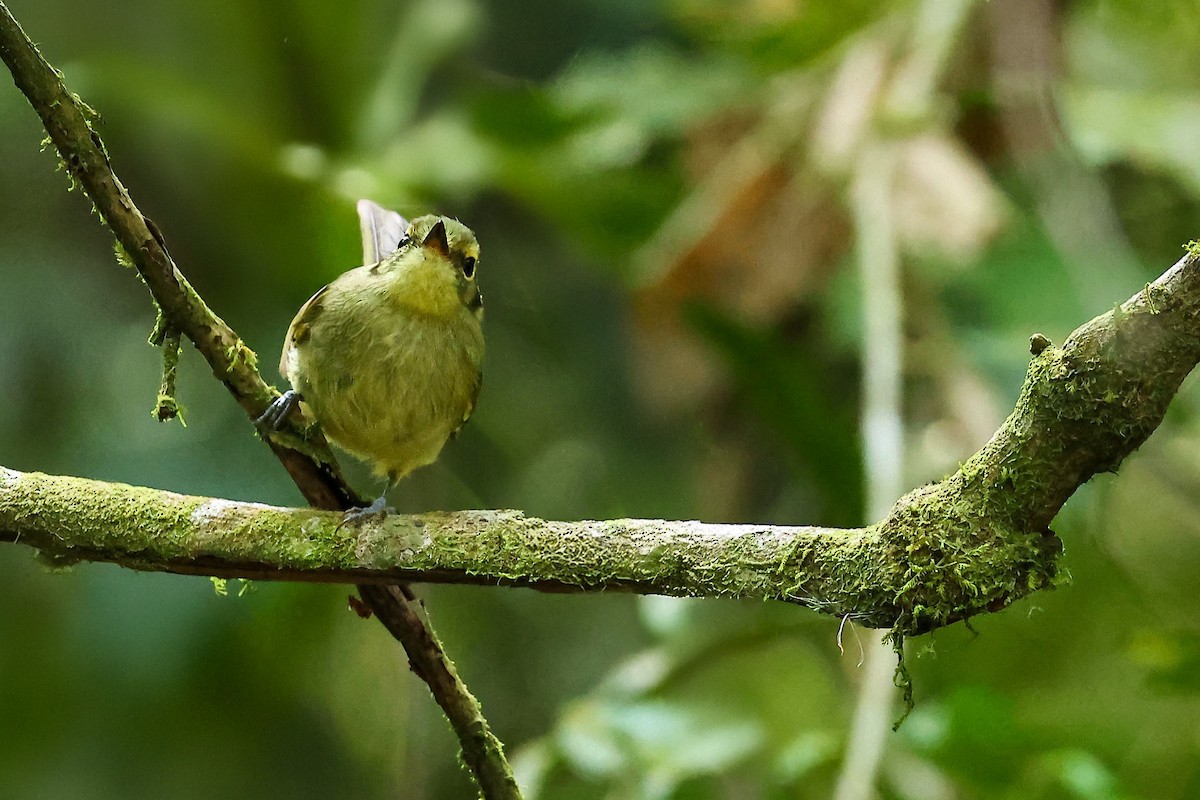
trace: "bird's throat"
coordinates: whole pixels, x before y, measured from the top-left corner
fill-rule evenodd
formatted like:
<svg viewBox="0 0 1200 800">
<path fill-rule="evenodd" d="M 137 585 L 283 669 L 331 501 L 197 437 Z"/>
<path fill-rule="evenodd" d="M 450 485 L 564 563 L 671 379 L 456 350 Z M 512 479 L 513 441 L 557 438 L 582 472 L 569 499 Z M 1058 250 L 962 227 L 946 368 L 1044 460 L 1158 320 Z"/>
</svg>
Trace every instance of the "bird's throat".
<svg viewBox="0 0 1200 800">
<path fill-rule="evenodd" d="M 418 251 L 397 265 L 387 292 L 389 299 L 403 309 L 425 315 L 440 317 L 451 317 L 459 313 L 461 304 L 452 266 L 449 262 L 433 253 Z"/>
</svg>

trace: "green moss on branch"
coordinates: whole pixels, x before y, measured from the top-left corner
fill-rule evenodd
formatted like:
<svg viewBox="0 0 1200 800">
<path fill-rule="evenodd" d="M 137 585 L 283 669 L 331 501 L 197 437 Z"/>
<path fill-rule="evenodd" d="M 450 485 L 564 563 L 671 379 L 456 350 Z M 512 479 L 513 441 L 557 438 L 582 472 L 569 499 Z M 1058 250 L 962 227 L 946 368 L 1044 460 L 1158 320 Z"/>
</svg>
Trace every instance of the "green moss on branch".
<svg viewBox="0 0 1200 800">
<path fill-rule="evenodd" d="M 1180 382 L 1200 357 L 1200 256 L 1190 255 L 1128 302 L 1079 328 L 1060 348 L 1046 346 L 1034 357 L 1014 412 L 987 444 L 952 476 L 903 496 L 884 520 L 863 530 L 640 520 L 557 522 L 529 518 L 516 511 L 479 511 L 394 517 L 382 524 L 338 529 L 338 514 L 230 502 L 79 479 L 7 472 L 0 486 L 0 536 L 36 547 L 58 561 L 80 559 L 111 561 L 135 568 L 247 578 L 383 583 L 401 580 L 516 585 L 559 591 L 619 590 L 658 594 L 783 600 L 903 633 L 919 633 L 1001 607 L 1056 583 L 1061 544 L 1047 526 L 1072 492 L 1098 471 L 1112 470 L 1157 427 Z"/>
<path fill-rule="evenodd" d="M 85 499 L 72 479 L 8 473 L 0 490 L 0 523 L 7 537 L 27 542 L 58 558 L 96 558 L 142 568 L 211 574 L 320 580 L 390 581 L 402 578 L 783 599 L 880 626 L 914 633 L 998 608 L 1055 583 L 1061 545 L 1047 527 L 1072 493 L 1099 471 L 1112 471 L 1156 429 L 1180 384 L 1200 357 L 1200 248 L 1193 246 L 1178 264 L 1127 302 L 1082 326 L 1059 349 L 1040 342 L 1014 411 L 989 442 L 951 477 L 901 498 L 886 519 L 866 529 L 848 531 L 622 520 L 588 523 L 555 523 L 525 518 L 516 512 L 484 512 L 399 518 L 354 536 L 335 530 L 333 517 L 92 484 Z M 40 116 L 71 175 L 83 186 L 140 273 L 172 326 L 190 338 L 246 411 L 257 416 L 275 394 L 255 370 L 253 353 L 202 301 L 173 264 L 153 224 L 139 213 L 115 175 L 86 108 L 40 56 L 1 3 L 0 55 Z M 294 450 L 272 445 L 310 502 L 322 508 L 345 508 L 353 496 L 332 470 Z M 96 493 L 117 493 L 97 508 Z"/>
</svg>

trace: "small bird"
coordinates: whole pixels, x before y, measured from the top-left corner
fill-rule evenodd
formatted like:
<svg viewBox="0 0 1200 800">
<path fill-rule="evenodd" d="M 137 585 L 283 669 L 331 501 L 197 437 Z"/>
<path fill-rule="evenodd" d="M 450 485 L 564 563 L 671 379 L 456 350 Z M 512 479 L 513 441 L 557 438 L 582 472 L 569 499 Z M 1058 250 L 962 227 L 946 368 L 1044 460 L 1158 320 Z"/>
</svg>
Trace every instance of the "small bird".
<svg viewBox="0 0 1200 800">
<path fill-rule="evenodd" d="M 364 265 L 348 271 L 314 294 L 299 310 L 286 334 L 279 370 L 292 386 L 256 421 L 261 431 L 279 431 L 300 402 L 332 443 L 370 463 L 387 481 L 383 494 L 368 506 L 346 512 L 346 523 L 388 514 L 386 494 L 403 476 L 436 460 L 445 443 L 471 418 L 481 386 L 484 343 L 482 330 L 483 300 L 476 281 L 480 250 L 474 232 L 456 220 L 433 214 L 410 221 L 366 199 L 357 204 L 363 236 Z"/>
</svg>

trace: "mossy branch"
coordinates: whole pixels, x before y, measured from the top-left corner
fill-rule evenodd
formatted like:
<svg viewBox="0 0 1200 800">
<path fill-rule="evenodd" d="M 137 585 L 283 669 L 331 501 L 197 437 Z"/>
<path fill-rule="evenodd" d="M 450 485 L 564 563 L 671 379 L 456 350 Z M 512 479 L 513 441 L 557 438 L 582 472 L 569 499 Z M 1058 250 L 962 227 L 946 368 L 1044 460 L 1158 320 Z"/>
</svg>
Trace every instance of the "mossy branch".
<svg viewBox="0 0 1200 800">
<path fill-rule="evenodd" d="M 257 418 L 279 393 L 262 379 L 256 368 L 257 357 L 235 332 L 210 309 L 173 263 L 157 226 L 141 213 L 112 169 L 108 152 L 91 122 L 98 116 L 67 88 L 60 73 L 43 58 L 4 3 L 0 0 L 0 57 L 40 118 L 73 181 L 84 188 L 96 211 L 116 236 L 118 254 L 123 253 L 137 270 L 161 312 L 163 328 L 188 338 L 251 419 Z M 476 701 L 461 680 L 428 626 L 410 605 L 416 601 L 402 588 L 382 592 L 364 586 L 364 599 L 390 631 L 404 645 L 414 672 L 423 678 L 450 721 L 463 749 L 463 756 L 486 799 L 517 800 L 520 795 L 500 742 L 492 735 Z M 362 502 L 340 476 L 320 436 L 299 450 L 271 440 L 267 443 L 312 506 L 339 511 Z M 174 364 L 165 362 L 158 414 L 170 414 L 174 401 L 168 379 L 173 379 Z M 164 353 L 179 353 L 173 341 Z"/>
<path fill-rule="evenodd" d="M 139 569 L 248 578 L 348 582 L 370 585 L 404 580 L 527 586 L 555 591 L 618 590 L 660 594 L 781 600 L 912 635 L 1002 607 L 1035 591 L 1054 586 L 1061 544 L 1047 526 L 1072 493 L 1096 472 L 1111 471 L 1157 427 L 1180 383 L 1200 358 L 1200 255 L 1190 254 L 1124 304 L 1078 328 L 1060 348 L 1040 339 L 1014 412 L 981 451 L 945 480 L 919 488 L 899 500 L 885 519 L 861 530 L 640 520 L 553 522 L 526 517 L 518 511 L 480 511 L 397 517 L 358 529 L 338 528 L 338 514 L 239 503 L 85 480 L 2 471 L 0 483 L 0 537 L 34 546 L 55 560 L 103 560 Z"/>
<path fill-rule="evenodd" d="M 354 527 L 341 525 L 341 514 L 305 508 L 290 509 L 77 478 L 18 472 L 0 467 L 0 538 L 34 547 L 55 563 L 82 561 L 114 562 L 133 569 L 244 578 L 374 584 L 409 581 L 520 585 L 556 591 L 609 589 L 662 594 L 795 600 L 824 610 L 849 610 L 856 601 L 844 594 L 857 563 L 872 558 L 869 531 L 636 520 L 557 522 L 527 517 L 519 511 L 471 511 L 389 516 L 386 520 Z M 802 550 L 810 567 L 803 595 L 796 593 L 796 556 Z M 823 572 L 823 565 L 841 560 L 844 566 Z"/>
<path fill-rule="evenodd" d="M 252 367 L 254 360 L 242 339 L 211 310 L 174 264 L 154 223 L 142 214 L 113 170 L 106 149 L 92 122 L 96 115 L 64 85 L 61 74 L 47 63 L 19 26 L 6 6 L 0 1 L 0 57 L 10 69 L 15 82 L 40 117 L 72 180 L 82 186 L 100 217 L 112 231 L 120 247 L 147 286 L 167 325 L 189 339 L 250 418 L 259 416 L 279 393 Z M 271 442 L 271 446 L 310 504 L 324 508 L 345 508 L 360 501 L 353 493 L 304 454 Z"/>
</svg>

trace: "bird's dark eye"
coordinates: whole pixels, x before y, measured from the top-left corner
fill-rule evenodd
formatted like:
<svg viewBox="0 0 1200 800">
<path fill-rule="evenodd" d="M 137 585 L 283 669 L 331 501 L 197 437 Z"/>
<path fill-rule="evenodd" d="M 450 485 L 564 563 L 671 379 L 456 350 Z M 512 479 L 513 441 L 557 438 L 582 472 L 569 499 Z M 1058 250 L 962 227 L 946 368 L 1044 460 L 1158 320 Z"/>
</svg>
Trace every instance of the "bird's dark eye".
<svg viewBox="0 0 1200 800">
<path fill-rule="evenodd" d="M 463 267 L 462 267 L 464 276 L 468 278 L 472 278 L 474 274 L 476 266 L 476 258 L 468 256 L 463 261 Z"/>
</svg>

